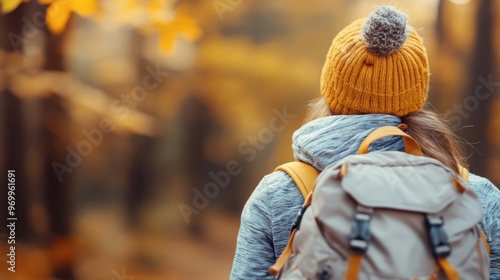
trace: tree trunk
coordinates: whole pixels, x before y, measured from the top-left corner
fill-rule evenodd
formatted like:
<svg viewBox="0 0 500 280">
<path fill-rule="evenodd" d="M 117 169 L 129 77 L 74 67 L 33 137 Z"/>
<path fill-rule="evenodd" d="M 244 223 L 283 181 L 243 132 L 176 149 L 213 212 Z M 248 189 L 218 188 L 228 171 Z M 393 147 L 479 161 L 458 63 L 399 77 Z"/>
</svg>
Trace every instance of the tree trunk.
<svg viewBox="0 0 500 280">
<path fill-rule="evenodd" d="M 463 119 L 462 125 L 474 125 L 474 128 L 465 128 L 461 130 L 462 136 L 469 142 L 473 144 L 474 148 L 477 152 L 472 156 L 470 164 L 471 171 L 479 175 L 486 176 L 488 164 L 490 157 L 490 145 L 487 132 L 488 122 L 491 115 L 491 100 L 493 100 L 494 92 L 489 91 L 487 87 L 480 81 L 488 81 L 490 77 L 494 78 L 494 63 L 495 59 L 493 45 L 493 0 L 479 0 L 477 15 L 477 19 L 475 45 L 473 52 L 470 74 L 471 80 L 464 95 L 465 97 L 459 105 L 462 108 L 460 114 Z M 489 98 L 478 98 L 478 93 L 485 97 L 489 93 Z"/>
</svg>

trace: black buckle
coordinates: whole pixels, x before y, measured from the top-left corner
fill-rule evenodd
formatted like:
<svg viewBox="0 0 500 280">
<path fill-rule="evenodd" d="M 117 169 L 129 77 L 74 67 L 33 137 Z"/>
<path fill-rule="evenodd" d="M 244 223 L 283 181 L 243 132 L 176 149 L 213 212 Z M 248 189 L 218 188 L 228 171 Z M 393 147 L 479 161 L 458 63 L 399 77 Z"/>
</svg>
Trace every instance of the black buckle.
<svg viewBox="0 0 500 280">
<path fill-rule="evenodd" d="M 351 229 L 349 240 L 349 248 L 354 252 L 360 254 L 364 254 L 367 250 L 370 243 L 371 238 L 370 225 L 371 218 L 371 214 L 367 213 L 363 213 L 358 211 L 355 215 L 355 220 Z"/>
<path fill-rule="evenodd" d="M 297 231 L 300 227 L 300 224 L 303 216 L 305 212 L 308 207 L 309 206 L 303 206 L 299 211 L 292 225 L 291 231 L 294 231 L 292 230 L 297 229 Z"/>
<path fill-rule="evenodd" d="M 441 217 L 429 217 L 429 215 L 426 219 L 426 223 L 428 230 L 429 238 L 433 253 L 436 258 L 445 258 L 449 256 L 451 252 L 451 246 L 447 235 L 443 228 L 444 223 L 444 219 Z"/>
<path fill-rule="evenodd" d="M 333 274 L 333 270 L 331 266 L 330 265 L 326 265 L 318 274 L 317 277 L 318 275 L 317 279 L 322 280 L 330 280 L 332 278 Z"/>
</svg>

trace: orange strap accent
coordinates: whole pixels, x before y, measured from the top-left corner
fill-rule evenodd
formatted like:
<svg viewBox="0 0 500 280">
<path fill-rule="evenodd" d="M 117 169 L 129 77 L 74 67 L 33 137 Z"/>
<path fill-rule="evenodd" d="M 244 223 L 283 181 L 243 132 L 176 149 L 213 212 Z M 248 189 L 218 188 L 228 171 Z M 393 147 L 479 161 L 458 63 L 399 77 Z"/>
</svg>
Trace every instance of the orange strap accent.
<svg viewBox="0 0 500 280">
<path fill-rule="evenodd" d="M 455 177 L 454 176 L 451 180 L 456 190 L 461 194 L 463 194 L 467 189 L 467 188 L 462 182 L 462 181 Z"/>
<path fill-rule="evenodd" d="M 397 127 L 393 126 L 386 126 L 378 128 L 368 135 L 365 139 L 361 144 L 358 150 L 358 154 L 364 154 L 368 153 L 369 147 L 373 142 L 384 137 L 391 136 L 401 136 L 403 137 L 405 149 L 406 153 L 415 155 L 422 156 L 423 154 L 419 145 L 412 137 L 405 133 Z"/>
<path fill-rule="evenodd" d="M 358 279 L 358 273 L 361 267 L 361 264 L 363 259 L 363 255 L 359 254 L 351 254 L 348 261 L 347 270 L 345 276 L 345 280 L 354 280 Z"/>
<path fill-rule="evenodd" d="M 287 244 L 284 250 L 279 257 L 273 266 L 270 267 L 268 271 L 271 275 L 276 276 L 281 270 L 284 266 L 291 255 L 293 251 L 293 241 L 297 230 L 295 228 L 291 233 Z M 305 201 L 303 207 L 309 206 L 311 204 L 312 200 L 312 191 L 305 199 Z"/>
<path fill-rule="evenodd" d="M 317 170 L 312 166 L 306 163 L 298 161 L 293 162 L 289 162 L 279 166 L 274 170 L 276 171 L 280 170 L 285 172 L 292 178 L 299 189 L 302 195 L 305 199 L 308 195 L 312 191 L 314 187 L 314 183 L 319 174 Z"/>
<path fill-rule="evenodd" d="M 296 231 L 296 229 L 294 229 L 291 234 L 289 238 L 289 240 L 284 250 L 273 266 L 270 267 L 268 271 L 272 276 L 276 276 L 283 267 L 291 255 L 293 250 L 292 245 L 293 241 Z"/>
<path fill-rule="evenodd" d="M 460 280 L 460 278 L 457 272 L 451 263 L 445 258 L 437 258 L 438 265 L 439 265 L 445 274 L 447 279 L 450 280 Z"/>
<path fill-rule="evenodd" d="M 486 248 L 488 255 L 490 254 L 490 248 L 488 243 L 487 238 L 483 230 L 481 228 L 480 233 L 481 237 L 484 244 Z"/>
<path fill-rule="evenodd" d="M 345 162 L 344 164 L 342 164 L 339 172 L 337 176 L 338 179 L 340 180 L 347 174 L 348 170 L 348 166 Z"/>
</svg>

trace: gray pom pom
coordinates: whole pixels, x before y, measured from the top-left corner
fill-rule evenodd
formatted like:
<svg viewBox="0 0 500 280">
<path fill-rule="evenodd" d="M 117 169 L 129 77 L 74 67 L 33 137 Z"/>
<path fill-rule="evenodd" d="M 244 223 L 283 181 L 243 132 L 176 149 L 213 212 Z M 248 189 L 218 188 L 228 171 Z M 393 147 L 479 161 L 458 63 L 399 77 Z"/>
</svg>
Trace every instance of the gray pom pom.
<svg viewBox="0 0 500 280">
<path fill-rule="evenodd" d="M 385 56 L 393 53 L 399 50 L 406 40 L 409 32 L 407 26 L 407 16 L 399 10 L 389 6 L 382 6 L 376 8 L 374 12 L 368 17 L 363 28 L 362 33 L 365 43 L 369 51 L 381 56 Z"/>
</svg>

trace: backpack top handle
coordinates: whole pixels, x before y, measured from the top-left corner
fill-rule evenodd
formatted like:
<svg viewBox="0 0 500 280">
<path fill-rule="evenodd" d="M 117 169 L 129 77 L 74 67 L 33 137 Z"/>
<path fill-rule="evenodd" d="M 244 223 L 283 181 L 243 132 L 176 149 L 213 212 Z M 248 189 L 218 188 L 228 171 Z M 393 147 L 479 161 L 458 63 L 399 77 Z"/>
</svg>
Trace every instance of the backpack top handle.
<svg viewBox="0 0 500 280">
<path fill-rule="evenodd" d="M 423 154 L 419 144 L 410 136 L 397 127 L 393 126 L 384 126 L 376 129 L 368 135 L 365 139 L 361 144 L 358 150 L 358 154 L 364 154 L 368 153 L 370 145 L 375 141 L 388 136 L 401 136 L 403 137 L 405 149 L 406 153 L 418 156 L 422 156 Z"/>
</svg>

